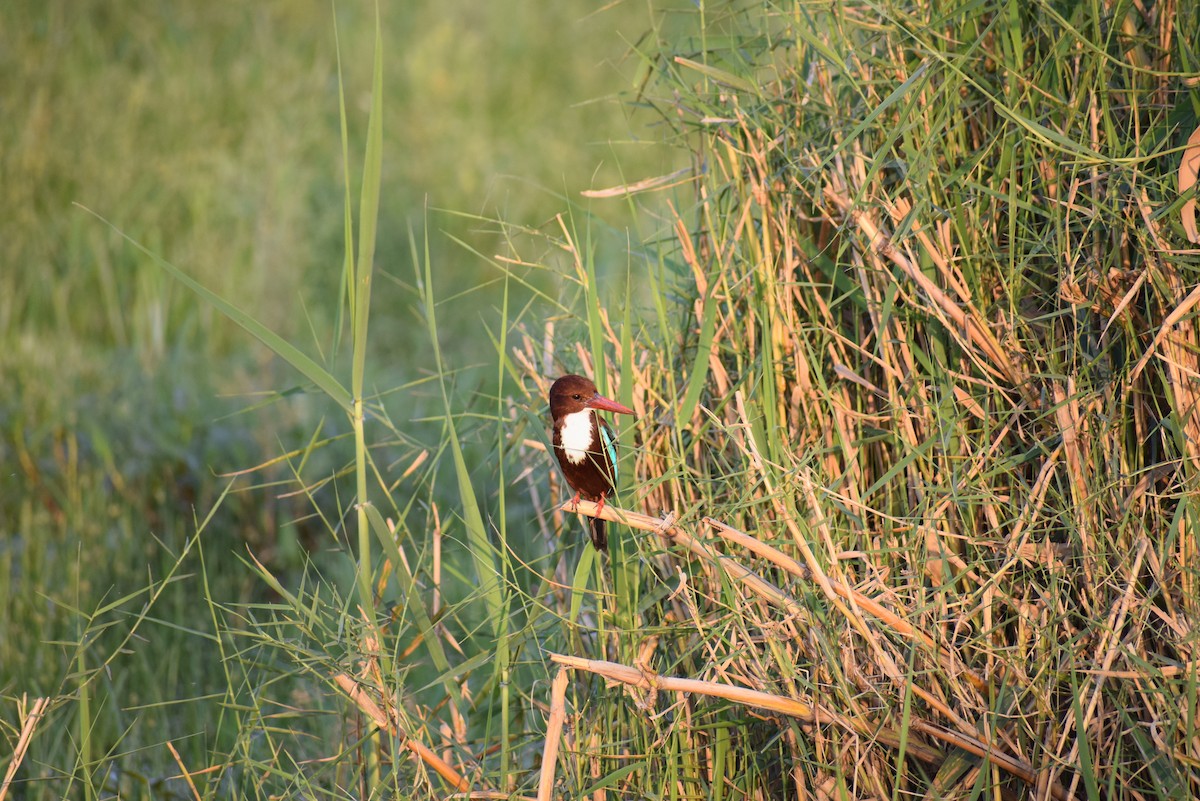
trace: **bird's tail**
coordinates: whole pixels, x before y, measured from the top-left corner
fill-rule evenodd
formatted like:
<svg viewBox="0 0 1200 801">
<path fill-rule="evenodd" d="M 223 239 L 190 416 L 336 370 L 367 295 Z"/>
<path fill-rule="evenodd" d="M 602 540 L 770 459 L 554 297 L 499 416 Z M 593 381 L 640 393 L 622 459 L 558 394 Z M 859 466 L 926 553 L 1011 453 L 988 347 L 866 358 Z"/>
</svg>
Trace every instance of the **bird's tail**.
<svg viewBox="0 0 1200 801">
<path fill-rule="evenodd" d="M 594 516 L 591 520 L 591 537 L 594 547 L 599 551 L 607 551 L 607 537 L 605 523 L 604 519 Z"/>
</svg>

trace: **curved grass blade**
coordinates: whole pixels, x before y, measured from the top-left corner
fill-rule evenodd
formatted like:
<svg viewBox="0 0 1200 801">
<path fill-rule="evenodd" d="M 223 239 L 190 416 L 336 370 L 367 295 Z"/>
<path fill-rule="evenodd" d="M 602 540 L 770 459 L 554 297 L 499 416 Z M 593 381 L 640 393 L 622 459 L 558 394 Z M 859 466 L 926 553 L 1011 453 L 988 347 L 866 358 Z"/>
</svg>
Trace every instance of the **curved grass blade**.
<svg viewBox="0 0 1200 801">
<path fill-rule="evenodd" d="M 314 383 L 348 413 L 352 406 L 350 393 L 339 383 L 335 377 L 314 360 L 261 323 L 216 293 L 201 284 L 179 268 L 135 240 L 107 219 L 89 208 L 80 204 L 75 205 L 95 217 L 149 258 L 157 265 L 199 297 L 256 338 L 278 356 Z"/>
</svg>

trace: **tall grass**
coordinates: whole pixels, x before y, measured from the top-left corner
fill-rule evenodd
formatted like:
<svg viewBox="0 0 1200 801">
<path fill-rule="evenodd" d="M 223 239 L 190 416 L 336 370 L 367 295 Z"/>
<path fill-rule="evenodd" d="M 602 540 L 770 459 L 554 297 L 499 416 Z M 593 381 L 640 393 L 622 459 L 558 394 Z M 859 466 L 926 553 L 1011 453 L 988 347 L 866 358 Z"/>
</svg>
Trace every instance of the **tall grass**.
<svg viewBox="0 0 1200 801">
<path fill-rule="evenodd" d="M 514 360 L 533 405 L 546 391 L 545 349 L 589 373 L 632 373 L 621 389 L 641 413 L 628 507 L 669 517 L 609 513 L 632 524 L 638 551 L 660 574 L 643 588 L 653 600 L 622 593 L 597 605 L 636 610 L 627 629 L 599 628 L 590 652 L 554 657 L 580 680 L 590 671 L 626 685 L 627 701 L 597 689 L 571 711 L 558 776 L 575 795 L 607 788 L 627 797 L 969 797 L 1027 793 L 1037 797 L 1193 797 L 1197 792 L 1195 448 L 1196 331 L 1188 295 L 1196 273 L 1175 216 L 1178 149 L 1194 126 L 1195 11 L 1087 5 L 1023 7 L 1007 4 L 816 6 L 812 4 L 706 4 L 693 39 L 669 42 L 655 57 L 660 81 L 646 93 L 693 147 L 695 199 L 670 219 L 675 237 L 632 271 L 649 314 L 630 344 L 615 297 L 597 298 L 585 267 L 576 266 L 589 332 L 605 345 L 572 348 L 585 324 L 532 329 Z"/>
<path fill-rule="evenodd" d="M 0 252 L 0 465 L 0 586 L 8 600 L 0 614 L 0 731 L 15 750 L 24 694 L 54 699 L 27 745 L 12 791 L 54 796 L 189 792 L 179 764 L 206 766 L 211 793 L 238 787 L 242 774 L 226 769 L 229 753 L 256 765 L 271 727 L 322 730 L 324 719 L 260 708 L 262 683 L 285 704 L 306 693 L 305 676 L 282 675 L 275 651 L 229 645 L 227 631 L 244 629 L 244 605 L 276 601 L 274 590 L 246 565 L 248 550 L 291 587 L 312 554 L 340 593 L 353 576 L 341 517 L 356 488 L 341 484 L 354 455 L 333 405 L 297 386 L 296 373 L 174 282 L 160 267 L 74 205 L 83 203 L 244 311 L 343 379 L 335 300 L 342 252 L 341 194 L 358 195 L 360 163 L 341 171 L 335 42 L 330 6 L 268 5 L 199 13 L 175 6 L 115 9 L 103 3 L 7 3 L 0 10 L 0 206 L 5 210 Z M 621 49 L 607 26 L 637 31 L 644 11 L 626 6 L 601 15 L 605 26 L 579 24 L 575 12 L 515 1 L 487 11 L 492 24 L 466 4 L 417 3 L 384 17 L 390 139 L 382 192 L 387 208 L 375 260 L 380 266 L 372 338 L 376 351 L 363 378 L 369 414 L 387 415 L 373 393 L 382 385 L 413 400 L 407 411 L 441 407 L 422 386 L 424 328 L 412 326 L 407 219 L 420 226 L 425 202 L 538 220 L 558 207 L 554 191 L 511 192 L 502 170 L 558 189 L 617 177 L 595 167 L 595 154 L 618 150 L 636 162 L 646 144 L 564 144 L 604 139 L 611 99 L 569 108 L 573 100 L 605 93 L 616 74 L 594 48 Z M 371 6 L 340 3 L 333 9 L 347 56 L 348 153 L 362 153 L 371 73 Z M 369 444 L 415 472 L 438 423 L 404 418 L 404 431 L 373 430 Z M 541 72 L 538 90 L 506 102 L 478 103 L 482 73 L 498 87 L 523 84 Z M 454 364 L 477 363 L 488 341 L 452 331 L 445 343 Z M 430 479 L 419 496 L 401 487 L 400 510 L 450 493 Z M 439 262 L 443 272 L 474 278 L 479 266 L 460 256 Z M 489 30 L 502 21 L 508 34 L 503 49 L 492 49 Z M 466 242 L 488 241 L 464 224 L 453 233 Z M 293 494 L 297 474 L 312 491 Z M 434 250 L 450 250 L 443 237 L 432 237 Z M 243 471 L 227 496 L 232 471 Z M 450 34 L 463 48 L 444 48 Z"/>
</svg>

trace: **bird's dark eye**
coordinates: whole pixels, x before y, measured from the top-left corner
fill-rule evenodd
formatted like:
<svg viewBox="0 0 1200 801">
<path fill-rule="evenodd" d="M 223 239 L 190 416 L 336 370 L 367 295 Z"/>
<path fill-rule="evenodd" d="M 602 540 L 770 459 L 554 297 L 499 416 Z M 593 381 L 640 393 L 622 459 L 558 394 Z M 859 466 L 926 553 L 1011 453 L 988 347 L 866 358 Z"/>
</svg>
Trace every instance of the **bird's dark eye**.
<svg viewBox="0 0 1200 801">
<path fill-rule="evenodd" d="M 576 400 L 581 400 L 582 396 L 577 393 L 572 395 L 572 398 Z"/>
</svg>

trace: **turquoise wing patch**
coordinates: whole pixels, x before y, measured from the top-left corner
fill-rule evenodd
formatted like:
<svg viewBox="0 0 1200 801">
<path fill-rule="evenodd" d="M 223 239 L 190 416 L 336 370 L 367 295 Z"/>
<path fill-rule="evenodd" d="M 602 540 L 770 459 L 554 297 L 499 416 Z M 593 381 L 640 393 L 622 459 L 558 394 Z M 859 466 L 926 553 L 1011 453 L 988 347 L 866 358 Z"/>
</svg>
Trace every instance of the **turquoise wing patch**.
<svg viewBox="0 0 1200 801">
<path fill-rule="evenodd" d="M 612 471 L 611 475 L 614 488 L 617 482 L 617 448 L 616 441 L 612 432 L 606 423 L 600 422 L 598 427 L 605 456 L 606 456 Z"/>
</svg>

